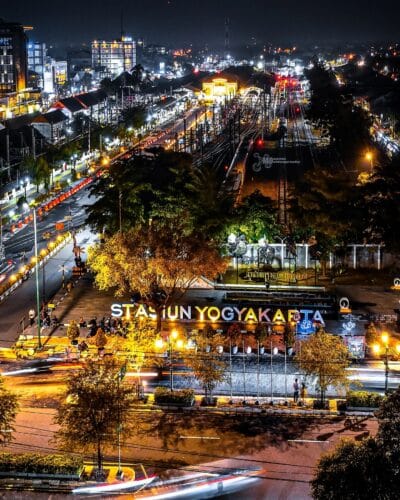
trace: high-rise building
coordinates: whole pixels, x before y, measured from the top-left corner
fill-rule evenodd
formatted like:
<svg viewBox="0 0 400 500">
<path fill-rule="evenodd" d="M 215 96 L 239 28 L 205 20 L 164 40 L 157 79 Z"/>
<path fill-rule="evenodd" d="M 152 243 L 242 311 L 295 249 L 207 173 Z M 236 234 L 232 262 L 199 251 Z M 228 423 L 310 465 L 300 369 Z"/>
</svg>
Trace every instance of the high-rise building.
<svg viewBox="0 0 400 500">
<path fill-rule="evenodd" d="M 15 92 L 19 92 L 26 88 L 27 84 L 27 38 L 23 27 L 20 23 L 6 22 L 0 18 L 0 95 L 4 95 Z"/>
<path fill-rule="evenodd" d="M 47 51 L 46 44 L 41 42 L 29 41 L 27 48 L 28 60 L 28 70 L 36 74 L 38 76 L 34 79 L 37 84 L 36 86 L 42 89 L 44 88 L 45 70 L 46 63 L 47 59 Z"/>
<path fill-rule="evenodd" d="M 92 42 L 92 64 L 94 69 L 99 73 L 101 77 L 109 77 L 113 78 L 125 71 L 130 71 L 136 64 L 136 48 L 135 41 L 130 37 L 126 36 L 122 36 L 121 39 L 109 42 L 96 40 Z"/>
</svg>

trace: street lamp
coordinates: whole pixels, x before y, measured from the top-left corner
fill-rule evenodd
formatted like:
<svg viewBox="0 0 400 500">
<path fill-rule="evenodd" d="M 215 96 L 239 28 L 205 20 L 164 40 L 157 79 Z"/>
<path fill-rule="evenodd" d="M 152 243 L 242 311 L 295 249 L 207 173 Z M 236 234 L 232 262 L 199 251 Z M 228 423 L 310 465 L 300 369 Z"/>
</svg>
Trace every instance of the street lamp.
<svg viewBox="0 0 400 500">
<path fill-rule="evenodd" d="M 382 349 L 384 350 L 384 354 L 385 376 L 385 394 L 389 393 L 388 392 L 388 388 L 389 366 L 389 354 L 390 338 L 388 332 L 384 331 L 381 335 L 381 344 L 377 343 L 373 345 L 373 352 L 378 355 L 381 353 Z M 400 354 L 400 342 L 395 345 L 396 352 Z"/>
<path fill-rule="evenodd" d="M 174 329 L 169 333 L 167 337 L 168 353 L 169 360 L 170 382 L 170 391 L 173 392 L 173 361 L 172 357 L 174 344 L 178 349 L 182 349 L 184 344 L 183 340 L 179 338 L 179 333 Z M 164 342 L 162 338 L 158 338 L 155 342 L 156 349 L 162 349 L 164 345 Z"/>
<path fill-rule="evenodd" d="M 367 153 L 365 155 L 365 159 L 369 162 L 370 166 L 370 170 L 372 171 L 373 167 L 373 159 L 374 157 L 372 152 L 371 151 L 367 151 Z"/>
</svg>

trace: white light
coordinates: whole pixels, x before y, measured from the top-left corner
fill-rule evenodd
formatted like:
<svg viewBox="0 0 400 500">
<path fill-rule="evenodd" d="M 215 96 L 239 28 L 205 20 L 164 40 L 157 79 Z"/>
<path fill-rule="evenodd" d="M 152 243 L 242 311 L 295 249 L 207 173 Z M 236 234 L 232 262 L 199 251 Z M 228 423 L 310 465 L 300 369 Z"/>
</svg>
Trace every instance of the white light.
<svg viewBox="0 0 400 500">
<path fill-rule="evenodd" d="M 9 216 L 12 217 L 15 215 L 15 211 L 14 210 L 10 210 L 9 212 Z"/>
<path fill-rule="evenodd" d="M 236 242 L 236 235 L 233 233 L 231 233 L 228 237 L 228 243 L 232 243 L 231 244 Z"/>
</svg>

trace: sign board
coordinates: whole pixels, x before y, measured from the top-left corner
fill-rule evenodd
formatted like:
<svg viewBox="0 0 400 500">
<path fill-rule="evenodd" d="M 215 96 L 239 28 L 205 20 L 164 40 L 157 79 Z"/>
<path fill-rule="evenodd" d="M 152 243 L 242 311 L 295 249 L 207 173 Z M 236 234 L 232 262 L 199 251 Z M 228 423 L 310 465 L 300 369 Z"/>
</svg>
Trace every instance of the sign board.
<svg viewBox="0 0 400 500">
<path fill-rule="evenodd" d="M 279 308 L 272 307 L 247 307 L 225 306 L 221 307 L 215 306 L 179 305 L 172 305 L 163 309 L 161 313 L 162 320 L 167 321 L 195 321 L 200 323 L 207 322 L 237 322 L 253 324 L 258 322 L 272 324 L 299 323 L 304 322 L 304 333 L 311 333 L 314 329 L 314 323 L 325 325 L 321 311 L 313 309 L 293 309 L 283 310 Z M 111 315 L 118 318 L 122 317 L 131 318 L 148 318 L 156 321 L 156 314 L 154 309 L 143 304 L 119 303 L 115 303 L 111 305 Z"/>
<path fill-rule="evenodd" d="M 57 222 L 55 225 L 55 229 L 58 231 L 60 231 L 64 230 L 64 223 L 62 222 Z"/>
</svg>

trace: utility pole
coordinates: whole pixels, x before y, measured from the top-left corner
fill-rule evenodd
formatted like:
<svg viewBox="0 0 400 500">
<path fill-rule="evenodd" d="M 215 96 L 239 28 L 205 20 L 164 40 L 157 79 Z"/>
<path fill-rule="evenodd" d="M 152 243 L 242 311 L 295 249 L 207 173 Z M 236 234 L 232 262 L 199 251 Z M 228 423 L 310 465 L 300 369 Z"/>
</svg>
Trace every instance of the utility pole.
<svg viewBox="0 0 400 500">
<path fill-rule="evenodd" d="M 42 348 L 41 339 L 41 329 L 40 306 L 39 283 L 39 265 L 38 254 L 37 233 L 37 229 L 36 210 L 33 208 L 34 242 L 35 266 L 36 291 L 36 296 L 37 318 L 37 323 L 38 345 L 39 350 Z"/>
</svg>

